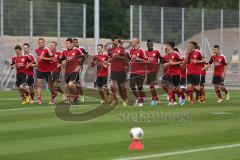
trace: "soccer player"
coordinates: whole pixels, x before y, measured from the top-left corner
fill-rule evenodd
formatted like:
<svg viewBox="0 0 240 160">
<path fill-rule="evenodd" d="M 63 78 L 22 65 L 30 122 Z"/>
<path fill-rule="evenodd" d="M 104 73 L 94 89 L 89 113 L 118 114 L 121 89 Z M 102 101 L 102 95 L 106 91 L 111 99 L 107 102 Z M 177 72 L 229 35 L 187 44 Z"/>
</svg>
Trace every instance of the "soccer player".
<svg viewBox="0 0 240 160">
<path fill-rule="evenodd" d="M 170 75 L 168 73 L 168 69 L 167 65 L 163 65 L 166 63 L 167 63 L 168 59 L 168 55 L 167 48 L 165 48 L 165 54 L 162 59 L 163 69 L 163 75 L 161 83 L 162 89 L 164 90 L 166 94 L 168 93 L 168 89 L 169 89 L 168 85 L 170 82 Z M 167 97 L 167 101 L 169 99 L 168 95 Z"/>
<path fill-rule="evenodd" d="M 130 88 L 135 97 L 135 106 L 139 106 L 139 107 L 143 106 L 144 101 L 144 97 L 146 97 L 144 90 L 143 92 L 143 87 L 145 76 L 145 74 L 147 70 L 147 66 L 146 59 L 147 57 L 144 50 L 141 48 L 140 47 L 140 43 L 138 39 L 137 38 L 133 38 L 131 41 L 132 49 L 131 49 L 129 54 L 130 54 L 131 69 L 130 72 Z M 137 85 L 137 89 L 136 87 Z"/>
<path fill-rule="evenodd" d="M 14 47 L 16 55 L 12 57 L 11 69 L 17 68 L 16 69 L 16 86 L 18 87 L 20 95 L 22 98 L 22 104 L 26 104 L 30 99 L 30 97 L 28 101 L 27 98 L 28 97 L 29 97 L 29 92 L 25 86 L 26 82 L 27 82 L 26 69 L 27 69 L 32 65 L 32 61 L 30 57 L 27 55 L 22 54 L 22 47 L 18 45 Z"/>
<path fill-rule="evenodd" d="M 81 59 L 79 59 L 79 64 L 80 62 L 81 66 L 80 74 L 82 74 L 82 78 L 84 78 L 86 76 L 88 67 L 87 61 L 87 57 L 89 56 L 88 52 L 86 51 L 84 47 L 80 46 L 79 47 L 79 43 L 78 39 L 74 38 L 76 39 L 73 39 L 73 47 L 79 48 L 81 52 L 82 52 L 84 56 L 81 57 Z M 78 93 L 80 96 L 80 101 L 83 102 L 85 101 L 85 97 L 83 92 L 83 88 L 80 80 L 79 83 L 78 81 L 76 88 L 77 86 Z"/>
<path fill-rule="evenodd" d="M 79 90 L 77 89 L 77 85 L 79 81 L 79 73 L 81 69 L 81 64 L 79 63 L 80 59 L 84 56 L 80 49 L 78 48 L 73 47 L 73 43 L 72 38 L 67 38 L 65 43 L 66 47 L 66 48 L 62 53 L 60 63 L 65 60 L 66 60 L 65 73 L 65 81 L 67 85 L 66 90 L 67 95 L 67 99 L 66 103 L 71 103 L 72 99 L 74 103 L 77 103 Z"/>
<path fill-rule="evenodd" d="M 35 103 L 34 102 L 34 68 L 32 67 L 36 66 L 36 63 L 34 57 L 30 52 L 29 48 L 29 44 L 28 43 L 24 43 L 23 45 L 24 55 L 28 56 L 31 60 L 32 65 L 28 67 L 25 71 L 25 73 L 27 76 L 27 83 L 29 88 L 30 96 L 31 97 L 26 97 L 28 103 L 29 102 L 31 104 Z"/>
<path fill-rule="evenodd" d="M 38 41 L 38 47 L 35 51 L 37 55 L 37 67 L 38 65 L 37 72 L 37 104 L 41 104 L 42 85 L 44 79 L 48 82 L 49 77 L 51 73 L 52 67 L 52 60 L 55 58 L 52 55 L 51 50 L 50 52 L 49 48 L 45 47 L 45 39 L 43 38 L 39 38 Z"/>
<path fill-rule="evenodd" d="M 148 70 L 147 77 L 147 85 L 150 85 L 150 88 L 152 96 L 151 106 L 155 106 L 159 104 L 160 102 L 158 98 L 155 86 L 157 85 L 157 76 L 159 69 L 159 65 L 162 60 L 161 54 L 160 54 L 158 50 L 154 50 L 153 48 L 153 44 L 152 40 L 148 40 L 147 43 L 147 48 L 149 48 L 145 51 L 147 58 L 148 62 L 147 67 L 147 72 Z"/>
<path fill-rule="evenodd" d="M 52 41 L 50 44 L 50 49 L 51 53 L 54 58 L 52 64 L 52 71 L 49 79 L 49 83 L 51 94 L 51 101 L 48 103 L 52 105 L 55 104 L 56 100 L 56 97 L 58 92 L 62 94 L 64 100 L 65 98 L 65 96 L 60 86 L 59 85 L 60 80 L 61 76 L 61 64 L 59 64 L 59 63 L 61 56 L 62 52 L 58 50 L 57 49 L 57 43 L 56 41 Z"/>
<path fill-rule="evenodd" d="M 219 97 L 218 102 L 222 102 L 224 101 L 221 94 L 221 90 L 225 93 L 226 97 L 226 100 L 229 100 L 230 96 L 228 91 L 224 85 L 224 81 L 227 69 L 227 61 L 225 56 L 220 52 L 220 48 L 219 45 L 214 45 L 214 49 L 213 50 L 214 54 L 212 55 L 211 56 L 209 62 L 203 69 L 208 69 L 211 65 L 213 62 L 214 66 L 214 70 L 212 82 L 214 85 L 215 90 L 216 94 Z"/>
<path fill-rule="evenodd" d="M 110 80 L 111 78 L 110 85 L 113 98 L 111 105 L 117 105 L 118 101 L 116 94 L 116 83 L 118 86 L 119 92 L 121 97 L 123 100 L 122 104 L 123 106 L 127 106 L 128 101 L 127 92 L 125 84 L 127 75 L 128 62 L 128 58 L 126 53 L 123 47 L 118 45 L 120 44 L 118 43 L 119 39 L 116 37 L 112 39 L 112 47 L 108 49 L 108 55 L 110 56 L 111 66 L 110 68 L 111 74 Z"/>
<path fill-rule="evenodd" d="M 108 81 L 108 65 L 109 67 L 108 58 L 109 60 L 108 54 L 103 52 L 103 46 L 102 44 L 98 44 L 97 47 L 98 52 L 93 58 L 92 63 L 91 61 L 91 66 L 93 67 L 97 65 L 97 77 L 96 81 L 98 88 L 99 94 L 102 99 L 101 104 L 104 103 L 106 103 L 108 101 L 109 95 L 107 83 Z"/>
<path fill-rule="evenodd" d="M 187 63 L 187 91 L 190 98 L 190 104 L 194 104 L 195 102 L 193 99 L 193 93 L 195 90 L 198 95 L 200 91 L 200 79 L 202 71 L 202 64 L 206 61 L 204 57 L 200 51 L 196 49 L 198 45 L 196 42 L 192 41 L 187 44 L 187 50 L 186 54 L 185 63 Z"/>
<path fill-rule="evenodd" d="M 180 103 L 182 106 L 185 102 L 185 98 L 184 94 L 180 88 L 180 82 L 181 68 L 180 66 L 183 60 L 183 59 L 179 53 L 175 51 L 174 52 L 175 44 L 175 43 L 171 41 L 168 41 L 166 45 L 167 53 L 168 51 L 168 56 L 167 63 L 166 63 L 163 65 L 168 67 L 168 72 L 170 75 L 171 82 L 172 86 L 171 84 L 168 91 L 169 102 L 168 105 L 176 105 L 175 98 L 173 97 L 175 97 L 174 93 L 175 93 L 179 94 L 182 98 L 182 100 Z"/>
</svg>

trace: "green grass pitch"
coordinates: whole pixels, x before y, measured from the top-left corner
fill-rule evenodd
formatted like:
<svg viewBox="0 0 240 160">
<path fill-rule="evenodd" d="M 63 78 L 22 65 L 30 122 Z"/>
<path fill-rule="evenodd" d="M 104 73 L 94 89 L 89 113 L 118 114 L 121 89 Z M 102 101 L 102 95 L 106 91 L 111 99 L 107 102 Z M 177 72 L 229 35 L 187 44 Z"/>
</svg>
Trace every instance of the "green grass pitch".
<svg viewBox="0 0 240 160">
<path fill-rule="evenodd" d="M 33 105 L 21 105 L 17 91 L 12 91 L 0 92 L 0 160 L 86 160 L 104 160 L 131 157 L 150 155 L 173 152 L 203 148 L 236 144 L 240 144 L 240 102 L 239 91 L 231 91 L 230 100 L 223 103 L 219 104 L 213 91 L 208 90 L 206 93 L 207 98 L 205 104 L 197 104 L 193 106 L 174 106 L 168 107 L 165 103 L 156 108 L 146 105 L 141 108 L 120 106 L 111 112 L 98 118 L 83 122 L 71 122 L 63 121 L 56 117 L 53 106 L 48 105 L 50 95 L 48 91 L 43 92 L 43 103 L 41 106 Z M 240 160 L 240 147 L 226 148 L 216 150 L 182 154 L 163 157 L 147 158 L 145 159 L 176 160 L 213 160 L 217 159 L 226 160 Z M 141 151 L 129 151 L 128 147 L 131 141 L 129 135 L 129 129 L 137 126 L 143 128 L 145 134 L 142 142 L 146 148 Z M 96 107 L 100 100 L 96 98 L 87 97 L 83 106 L 76 106 L 71 108 L 72 112 L 84 112 L 94 107 Z M 185 119 L 158 119 L 150 116 L 145 119 L 140 119 L 135 116 L 140 114 L 142 117 L 150 115 L 157 115 L 161 114 L 166 116 L 179 115 L 192 116 Z M 166 102 L 164 96 L 161 97 L 162 102 Z"/>
</svg>

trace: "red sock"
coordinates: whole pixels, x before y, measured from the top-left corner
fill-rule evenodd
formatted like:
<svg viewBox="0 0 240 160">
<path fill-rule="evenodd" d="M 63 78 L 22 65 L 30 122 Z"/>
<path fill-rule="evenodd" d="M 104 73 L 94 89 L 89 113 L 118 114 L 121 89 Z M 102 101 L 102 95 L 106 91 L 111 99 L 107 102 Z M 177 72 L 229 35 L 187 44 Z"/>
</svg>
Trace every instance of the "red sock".
<svg viewBox="0 0 240 160">
<path fill-rule="evenodd" d="M 111 86 L 111 90 L 112 94 L 114 100 L 117 101 L 116 90 L 114 86 Z"/>
<path fill-rule="evenodd" d="M 173 102 L 173 91 L 172 90 L 168 90 L 167 94 L 168 92 L 169 102 Z"/>
<path fill-rule="evenodd" d="M 127 100 L 128 96 L 127 98 L 127 90 L 125 85 L 122 85 L 121 89 L 122 91 L 122 98 L 123 100 Z"/>
<path fill-rule="evenodd" d="M 190 101 L 193 101 L 193 91 L 191 87 L 189 90 L 188 88 L 188 94 L 190 98 Z"/>
<path fill-rule="evenodd" d="M 158 100 L 157 93 L 154 85 L 150 85 L 151 92 L 152 98 L 152 100 Z"/>
<path fill-rule="evenodd" d="M 103 101 L 104 100 L 105 101 L 106 100 L 104 94 L 103 90 L 99 90 L 99 94 Z"/>
<path fill-rule="evenodd" d="M 30 92 L 30 96 L 33 101 L 34 99 L 34 92 Z"/>
<path fill-rule="evenodd" d="M 215 88 L 215 90 L 216 94 L 219 99 L 222 99 L 221 93 L 219 88 Z"/>
<path fill-rule="evenodd" d="M 225 94 L 228 94 L 228 91 L 225 87 L 224 85 L 221 89 Z"/>
</svg>

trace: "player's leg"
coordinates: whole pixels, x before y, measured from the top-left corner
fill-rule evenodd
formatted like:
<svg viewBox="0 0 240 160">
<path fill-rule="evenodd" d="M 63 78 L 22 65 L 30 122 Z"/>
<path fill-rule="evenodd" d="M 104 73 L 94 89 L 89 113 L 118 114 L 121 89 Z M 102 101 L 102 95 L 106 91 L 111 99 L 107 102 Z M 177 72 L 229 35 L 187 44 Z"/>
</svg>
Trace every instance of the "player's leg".
<svg viewBox="0 0 240 160">
<path fill-rule="evenodd" d="M 51 94 L 51 99 L 49 103 L 51 105 L 55 104 L 55 101 L 57 94 L 55 80 L 56 82 L 56 74 L 55 73 L 51 73 L 51 75 L 50 75 L 48 80 L 48 84 Z"/>
<path fill-rule="evenodd" d="M 123 101 L 122 104 L 123 106 L 127 106 L 128 100 L 126 85 L 125 83 L 126 81 L 127 76 L 125 75 L 127 75 L 125 71 L 121 71 L 123 72 L 119 72 L 117 79 L 117 83 L 120 95 Z"/>
<path fill-rule="evenodd" d="M 26 104 L 27 103 L 26 100 L 25 94 L 23 90 L 22 91 L 22 86 L 24 83 L 24 81 L 22 73 L 17 73 L 16 78 L 16 85 L 19 91 L 20 96 L 22 99 L 22 104 Z"/>
<path fill-rule="evenodd" d="M 37 104 L 41 105 L 39 104 L 41 104 L 41 99 L 42 89 L 42 85 L 44 77 L 43 72 L 37 71 Z"/>
<path fill-rule="evenodd" d="M 179 99 L 179 103 L 180 105 L 184 105 L 186 101 L 186 98 L 184 92 L 181 88 L 181 86 L 178 86 L 177 88 L 177 92 Z"/>
<path fill-rule="evenodd" d="M 110 85 L 111 91 L 113 100 L 112 101 L 111 105 L 116 105 L 118 102 L 116 90 L 117 76 L 118 73 L 117 72 L 113 72 L 112 70 L 111 75 L 110 80 L 111 78 Z"/>
<path fill-rule="evenodd" d="M 97 77 L 96 82 L 98 87 L 98 91 L 100 96 L 102 100 L 100 103 L 101 103 L 101 104 L 106 102 L 106 100 L 103 89 L 103 84 L 102 77 Z"/>
<path fill-rule="evenodd" d="M 188 74 L 187 77 L 187 92 L 189 96 L 190 100 L 190 104 L 194 104 L 195 103 L 193 99 L 193 86 L 194 80 L 193 76 L 195 75 Z"/>
<path fill-rule="evenodd" d="M 29 87 L 29 91 L 30 97 L 29 103 L 32 104 L 34 103 L 34 97 L 35 93 L 34 90 L 34 80 L 33 76 L 28 76 L 27 79 L 27 83 Z"/>
<path fill-rule="evenodd" d="M 161 82 L 162 89 L 164 90 L 167 95 L 167 100 L 169 100 L 168 93 L 169 88 L 168 85 L 169 82 L 167 82 L 171 79 L 166 75 L 164 75 Z"/>
<path fill-rule="evenodd" d="M 230 95 L 224 84 L 224 79 L 221 78 L 223 77 L 218 78 L 222 80 L 222 81 L 219 85 L 219 86 L 222 92 L 223 91 L 225 94 L 225 99 L 228 100 L 230 99 Z"/>
<path fill-rule="evenodd" d="M 152 97 L 151 106 L 157 106 L 155 105 L 159 104 L 159 99 L 157 95 L 156 86 L 156 79 L 157 73 L 148 73 L 147 76 L 147 85 L 151 86 L 150 87 Z"/>
<path fill-rule="evenodd" d="M 106 100 L 109 101 L 110 101 L 109 97 L 110 99 L 110 95 L 108 87 L 108 77 L 102 77 L 103 85 L 102 89 L 103 88 L 104 95 L 106 95 Z"/>
<path fill-rule="evenodd" d="M 217 76 L 213 76 L 212 82 L 214 86 L 215 92 L 218 98 L 218 102 L 223 102 L 223 99 L 221 94 L 221 90 L 219 85 L 221 82 L 221 80 L 219 78 L 221 77 Z"/>
<path fill-rule="evenodd" d="M 138 76 L 138 78 L 136 78 L 136 83 L 139 96 L 139 101 L 138 105 L 139 107 L 143 106 L 144 101 L 144 97 L 146 97 L 146 94 L 145 94 L 143 86 L 145 77 L 143 74 L 142 76 Z"/>
<path fill-rule="evenodd" d="M 131 72 L 130 78 L 130 82 L 129 80 L 130 86 L 131 92 L 132 92 L 135 98 L 135 101 L 134 106 L 137 106 L 139 101 L 139 95 L 138 91 L 136 87 L 137 83 L 136 85 L 136 76 L 138 75 L 136 75 L 132 73 Z"/>
</svg>

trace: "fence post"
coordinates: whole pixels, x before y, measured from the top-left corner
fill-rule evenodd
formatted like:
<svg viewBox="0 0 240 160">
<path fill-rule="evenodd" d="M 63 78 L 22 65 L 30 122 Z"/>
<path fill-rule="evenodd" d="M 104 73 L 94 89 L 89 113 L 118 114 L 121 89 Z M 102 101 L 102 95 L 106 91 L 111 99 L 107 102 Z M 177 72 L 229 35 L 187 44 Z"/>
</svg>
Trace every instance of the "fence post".
<svg viewBox="0 0 240 160">
<path fill-rule="evenodd" d="M 100 14 L 99 9 L 99 0 L 94 0 L 94 53 L 98 52 L 97 51 L 97 45 L 99 41 L 99 27 L 100 29 L 99 24 L 99 19 L 100 15 L 98 14 Z"/>
<path fill-rule="evenodd" d="M 201 14 L 202 14 L 201 19 L 201 48 L 203 52 L 204 50 L 204 55 L 206 51 L 205 47 L 205 43 L 203 42 L 205 42 L 204 37 L 205 39 L 204 34 L 204 17 L 205 19 L 204 15 L 204 11 L 206 10 L 202 9 Z"/>
<path fill-rule="evenodd" d="M 161 52 L 164 53 L 163 45 L 164 43 L 164 9 L 165 8 L 161 7 Z"/>
<path fill-rule="evenodd" d="M 30 9 L 30 38 L 29 36 L 30 40 L 29 38 L 30 44 L 30 50 L 33 50 L 33 1 L 29 1 Z"/>
<path fill-rule="evenodd" d="M 89 50 L 87 48 L 86 35 L 86 4 L 83 4 L 83 43 L 85 44 L 83 44 L 86 50 Z"/>
<path fill-rule="evenodd" d="M 133 5 L 130 5 L 130 39 L 134 38 L 133 37 Z"/>
<path fill-rule="evenodd" d="M 62 46 L 60 45 L 61 39 L 60 41 L 61 33 L 61 24 L 60 26 L 61 22 L 61 3 L 58 2 L 57 5 L 57 40 L 58 46 Z"/>
<path fill-rule="evenodd" d="M 185 18 L 184 20 L 185 16 L 185 10 L 186 9 L 182 8 L 182 50 L 184 50 L 184 33 L 185 35 L 184 31 L 185 33 L 185 27 L 184 29 L 185 26 L 185 22 L 184 24 Z"/>
<path fill-rule="evenodd" d="M 139 41 L 142 41 L 142 6 L 139 6 Z"/>
<path fill-rule="evenodd" d="M 221 22 L 220 27 L 220 33 L 221 31 L 220 36 L 220 43 L 222 52 L 224 53 L 224 47 L 223 42 L 224 44 L 223 39 L 223 9 L 221 9 L 221 20 L 220 24 Z"/>
</svg>

